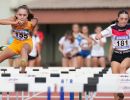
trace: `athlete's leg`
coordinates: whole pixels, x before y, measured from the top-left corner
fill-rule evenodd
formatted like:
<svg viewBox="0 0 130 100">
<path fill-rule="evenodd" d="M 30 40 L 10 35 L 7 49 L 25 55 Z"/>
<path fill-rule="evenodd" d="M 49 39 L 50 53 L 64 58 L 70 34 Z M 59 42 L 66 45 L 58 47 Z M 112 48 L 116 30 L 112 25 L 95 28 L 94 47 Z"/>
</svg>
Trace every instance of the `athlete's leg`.
<svg viewBox="0 0 130 100">
<path fill-rule="evenodd" d="M 7 47 L 8 48 L 6 48 L 2 51 L 0 53 L 0 62 L 4 61 L 6 59 L 11 57 L 15 55 L 15 54 L 11 49 Z"/>
<path fill-rule="evenodd" d="M 19 66 L 20 68 L 20 57 L 16 58 L 14 60 L 14 67 L 18 68 Z"/>
<path fill-rule="evenodd" d="M 9 65 L 11 67 L 13 67 L 14 59 L 8 59 Z"/>
<path fill-rule="evenodd" d="M 119 74 L 120 72 L 120 68 L 121 64 L 119 62 L 113 61 L 111 63 L 112 73 L 115 74 Z"/>
<path fill-rule="evenodd" d="M 21 71 L 19 72 L 24 73 L 26 72 L 25 69 L 28 63 L 28 54 L 29 54 L 31 50 L 31 46 L 29 44 L 25 43 L 22 48 L 21 51 L 21 58 L 20 63 Z"/>
<path fill-rule="evenodd" d="M 121 63 L 120 69 L 120 73 L 126 73 L 126 71 L 130 66 L 130 58 L 125 58 Z"/>
<path fill-rule="evenodd" d="M 106 67 L 106 62 L 105 57 L 100 57 L 99 59 L 99 63 L 101 67 Z"/>
<path fill-rule="evenodd" d="M 126 71 L 130 66 L 130 58 L 126 58 L 121 62 L 120 69 L 120 73 L 126 73 Z M 122 93 L 118 93 L 117 96 L 119 99 L 119 100 L 123 100 L 124 96 L 124 94 Z"/>
<path fill-rule="evenodd" d="M 120 68 L 121 64 L 119 62 L 113 61 L 111 63 L 112 73 L 115 74 L 119 74 L 120 72 Z M 114 93 L 114 100 L 118 100 L 118 96 L 117 93 Z"/>
</svg>

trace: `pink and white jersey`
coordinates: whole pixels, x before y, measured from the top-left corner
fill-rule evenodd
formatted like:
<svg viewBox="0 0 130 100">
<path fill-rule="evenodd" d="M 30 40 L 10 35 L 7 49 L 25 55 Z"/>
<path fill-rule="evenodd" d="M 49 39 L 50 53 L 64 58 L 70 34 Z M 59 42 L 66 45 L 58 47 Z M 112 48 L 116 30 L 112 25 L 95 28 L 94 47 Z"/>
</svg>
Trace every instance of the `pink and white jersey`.
<svg viewBox="0 0 130 100">
<path fill-rule="evenodd" d="M 112 36 L 112 43 L 113 49 L 120 50 L 126 50 L 130 49 L 130 24 L 129 24 L 124 27 L 120 27 L 116 24 L 113 24 L 111 25 L 107 28 L 101 32 L 102 36 L 107 37 Z"/>
</svg>

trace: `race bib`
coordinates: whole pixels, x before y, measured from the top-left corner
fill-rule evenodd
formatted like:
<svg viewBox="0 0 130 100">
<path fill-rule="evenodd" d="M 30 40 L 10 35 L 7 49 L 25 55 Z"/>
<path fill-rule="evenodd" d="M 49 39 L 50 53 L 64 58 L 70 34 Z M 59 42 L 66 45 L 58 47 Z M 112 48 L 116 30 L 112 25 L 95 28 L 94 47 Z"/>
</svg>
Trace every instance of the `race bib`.
<svg viewBox="0 0 130 100">
<path fill-rule="evenodd" d="M 115 36 L 113 39 L 114 44 L 113 42 L 113 44 L 116 49 L 130 49 L 130 37 L 128 36 Z"/>
<path fill-rule="evenodd" d="M 30 32 L 26 30 L 15 30 L 12 32 L 15 32 L 14 37 L 19 40 L 25 40 L 29 38 L 30 34 Z"/>
</svg>

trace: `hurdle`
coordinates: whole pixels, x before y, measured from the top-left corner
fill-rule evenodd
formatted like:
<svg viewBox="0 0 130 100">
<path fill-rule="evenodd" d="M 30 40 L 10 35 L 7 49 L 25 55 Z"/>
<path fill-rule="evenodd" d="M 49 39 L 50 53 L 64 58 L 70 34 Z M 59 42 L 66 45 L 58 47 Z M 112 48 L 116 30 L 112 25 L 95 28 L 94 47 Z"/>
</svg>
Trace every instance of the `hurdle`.
<svg viewBox="0 0 130 100">
<path fill-rule="evenodd" d="M 18 92 L 21 92 L 21 96 L 22 100 L 28 100 L 34 97 L 38 97 L 41 93 L 47 93 L 47 95 L 46 96 L 42 96 L 40 97 L 45 98 L 48 100 L 52 100 L 52 98 L 58 98 L 61 100 L 65 100 L 65 95 L 66 91 L 70 95 L 66 98 L 69 98 L 69 100 L 75 100 L 75 98 L 77 98 L 79 100 L 84 100 L 82 99 L 89 100 L 87 99 L 92 100 L 96 95 L 97 92 L 111 92 L 116 93 L 114 92 L 118 90 L 116 88 L 120 86 L 118 85 L 116 85 L 114 89 L 111 85 L 113 84 L 109 84 L 105 81 L 109 81 L 112 79 L 109 77 L 113 77 L 112 80 L 113 82 L 117 82 L 118 79 L 123 78 L 123 80 L 126 80 L 126 78 L 122 76 L 126 76 L 126 74 L 124 75 L 114 75 L 110 73 L 110 70 L 109 68 L 92 68 L 90 67 L 86 68 L 86 67 L 75 69 L 77 68 L 71 67 L 70 68 L 52 67 L 45 68 L 39 67 L 31 67 L 33 68 L 27 67 L 27 73 L 25 74 L 20 74 L 19 71 L 21 69 L 17 69 L 9 67 L 5 67 L 0 69 L 0 75 L 1 73 L 0 82 L 0 86 L 2 86 L 0 89 L 0 93 L 7 92 L 7 100 L 9 100 L 11 96 L 10 94 L 11 92 L 15 92 L 17 93 L 16 98 L 16 100 L 18 100 L 19 97 Z M 24 95 L 24 92 L 30 92 L 35 94 L 29 95 Z M 109 91 L 105 90 L 103 86 L 111 87 L 109 89 Z M 56 92 L 60 94 L 57 96 L 53 96 L 53 93 Z M 74 93 L 78 93 L 79 95 L 77 96 L 79 97 L 75 97 Z M 130 75 L 127 75 L 127 79 L 129 76 Z M 7 86 L 8 86 L 6 89 L 4 88 Z M 129 92 L 128 90 L 124 92 Z M 125 91 L 121 91 L 119 92 L 123 92 Z M 105 73 L 109 72 L 108 74 Z M 124 85 L 126 84 L 121 84 Z"/>
</svg>

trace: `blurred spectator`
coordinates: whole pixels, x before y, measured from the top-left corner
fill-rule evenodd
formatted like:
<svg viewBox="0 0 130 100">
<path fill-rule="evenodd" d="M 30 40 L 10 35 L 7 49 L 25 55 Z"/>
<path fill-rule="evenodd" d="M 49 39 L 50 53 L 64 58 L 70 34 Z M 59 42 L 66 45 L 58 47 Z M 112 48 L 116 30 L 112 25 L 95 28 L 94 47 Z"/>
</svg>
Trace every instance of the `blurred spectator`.
<svg viewBox="0 0 130 100">
<path fill-rule="evenodd" d="M 39 37 L 37 33 L 38 29 L 38 27 L 36 26 L 33 31 L 32 38 L 33 43 L 33 47 L 31 52 L 28 57 L 29 63 L 28 61 L 28 66 L 34 66 L 32 67 L 36 66 L 40 66 L 41 62 L 41 42 Z"/>
<path fill-rule="evenodd" d="M 88 27 L 84 25 L 83 27 L 82 25 L 82 30 L 81 30 L 83 37 L 83 38 L 80 44 L 81 49 L 81 53 L 80 51 L 79 54 L 82 58 L 82 64 L 83 62 L 82 66 L 84 66 L 85 65 L 90 67 L 91 65 L 91 53 L 92 41 L 89 36 L 89 32 Z"/>
<path fill-rule="evenodd" d="M 39 31 L 39 27 L 38 24 L 35 28 L 36 34 L 39 36 L 41 44 L 43 42 L 45 37 L 43 32 L 41 31 Z"/>
<path fill-rule="evenodd" d="M 78 24 L 73 24 L 72 27 L 72 33 L 75 39 L 78 43 L 79 47 L 81 42 L 83 38 L 83 37 L 80 31 L 80 28 Z M 77 60 L 75 65 L 77 66 L 75 67 L 81 67 L 82 65 L 82 57 L 80 56 L 79 55 L 77 52 L 76 59 Z"/>
<path fill-rule="evenodd" d="M 104 48 L 106 42 L 106 38 L 101 38 L 103 39 L 97 40 L 95 38 L 96 34 L 98 34 L 102 31 L 102 27 L 101 26 L 97 26 L 95 29 L 95 33 L 91 35 L 92 41 L 93 39 L 92 52 L 91 50 L 92 59 L 93 67 L 102 66 L 100 67 L 105 67 L 106 65 L 105 57 Z"/>
<path fill-rule="evenodd" d="M 76 61 L 77 63 L 76 55 L 79 51 L 80 49 L 78 45 L 78 42 L 75 40 L 73 34 L 72 36 L 72 32 L 68 32 L 65 34 L 66 35 L 62 37 L 59 41 L 59 50 L 62 54 L 63 55 L 62 62 L 62 66 L 67 67 L 73 67 L 71 66 L 76 67 L 77 67 Z"/>
<path fill-rule="evenodd" d="M 36 35 L 38 36 L 40 40 L 39 47 L 39 55 L 36 59 L 36 66 L 41 66 L 41 61 L 42 57 L 41 59 L 41 54 L 43 47 L 43 42 L 45 37 L 43 32 L 39 31 L 39 26 L 37 25 L 34 29 L 34 34 L 38 34 Z"/>
</svg>

